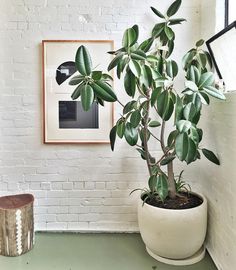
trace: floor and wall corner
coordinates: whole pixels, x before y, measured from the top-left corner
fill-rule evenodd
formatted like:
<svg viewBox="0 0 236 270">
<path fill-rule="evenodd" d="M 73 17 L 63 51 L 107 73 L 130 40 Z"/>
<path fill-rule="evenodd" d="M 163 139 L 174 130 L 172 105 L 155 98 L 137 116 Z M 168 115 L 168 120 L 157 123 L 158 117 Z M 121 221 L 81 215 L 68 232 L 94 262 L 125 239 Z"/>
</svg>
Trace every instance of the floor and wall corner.
<svg viewBox="0 0 236 270">
<path fill-rule="evenodd" d="M 159 9 L 165 10 L 172 1 L 142 0 L 121 0 L 86 0 L 0 0 L 0 79 L 1 96 L 0 101 L 0 195 L 30 192 L 35 195 L 35 225 L 37 231 L 127 232 L 138 232 L 136 208 L 137 193 L 129 197 L 130 190 L 144 186 L 147 173 L 144 164 L 132 149 L 122 141 L 118 141 L 116 153 L 111 152 L 109 145 L 46 145 L 42 143 L 42 52 L 41 41 L 46 39 L 65 40 L 114 40 L 116 49 L 120 46 L 123 30 L 136 23 L 141 26 L 140 33 L 141 37 L 145 37 L 156 19 L 151 13 L 149 7 L 158 5 Z M 207 117 L 213 115 L 212 111 L 207 112 L 203 125 L 208 126 L 207 142 L 218 150 L 223 165 L 218 169 L 201 161 L 186 170 L 185 177 L 190 180 L 192 187 L 200 191 L 207 186 L 207 194 L 203 194 L 209 199 L 209 226 L 207 248 L 219 270 L 233 270 L 235 265 L 236 237 L 235 211 L 232 206 L 236 203 L 233 195 L 236 188 L 233 178 L 235 174 L 228 166 L 235 159 L 233 151 L 226 151 L 229 147 L 227 137 L 222 141 L 220 136 L 225 136 L 218 127 L 217 122 L 233 121 L 233 108 L 229 113 L 227 109 L 213 125 L 218 135 L 212 140 L 212 130 L 208 123 Z M 202 36 L 206 39 L 223 27 L 218 21 L 222 16 L 222 1 L 212 0 L 213 1 L 193 0 L 184 2 L 179 14 L 188 20 L 179 31 L 176 27 L 176 50 L 174 57 L 178 63 L 186 51 Z M 223 195 L 219 177 L 225 181 L 230 178 L 229 185 Z M 220 208 L 216 196 L 224 201 L 224 209 Z M 215 190 L 211 190 L 211 181 L 218 184 Z M 122 87 L 121 83 L 115 80 L 115 89 Z M 115 118 L 119 113 L 119 107 L 115 105 Z M 224 200 L 225 196 L 231 200 L 231 204 Z M 235 127 L 229 127 L 229 132 L 233 132 Z M 202 169 L 199 175 L 199 165 Z M 148 262 L 150 268 L 153 262 Z M 181 170 L 179 163 L 177 168 Z M 134 237 L 133 241 L 139 241 Z"/>
</svg>

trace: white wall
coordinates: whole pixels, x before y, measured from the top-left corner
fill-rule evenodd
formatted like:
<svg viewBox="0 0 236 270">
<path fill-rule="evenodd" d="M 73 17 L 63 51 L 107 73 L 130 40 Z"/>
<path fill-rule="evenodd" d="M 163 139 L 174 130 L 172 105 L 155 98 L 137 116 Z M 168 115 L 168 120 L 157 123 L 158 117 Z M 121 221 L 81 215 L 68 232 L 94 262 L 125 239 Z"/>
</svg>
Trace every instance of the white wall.
<svg viewBox="0 0 236 270">
<path fill-rule="evenodd" d="M 199 187 L 208 199 L 209 218 L 207 244 L 208 249 L 219 270 L 233 270 L 236 264 L 236 207 L 235 209 L 236 201 L 235 193 L 236 191 L 236 171 L 234 166 L 236 154 L 235 152 L 236 144 L 236 138 L 235 134 L 236 130 L 235 120 L 236 114 L 236 97 L 235 93 L 230 93 L 226 95 L 226 102 L 222 102 L 212 99 L 211 106 L 205 109 L 202 124 L 205 131 L 204 145 L 218 153 L 221 162 L 221 166 L 217 166 L 208 163 L 201 159 L 199 166 L 202 168 L 195 178 L 199 182 Z M 209 1 L 202 1 L 201 16 L 202 28 L 202 33 L 207 39 L 219 31 L 224 27 L 224 1 L 220 0 L 213 0 Z M 212 16 L 208 16 L 211 11 Z"/>
<path fill-rule="evenodd" d="M 165 10 L 171 1 L 137 0 L 128 1 L 124 0 L 67 0 L 0 0 L 1 4 L 0 15 L 0 84 L 1 89 L 0 112 L 0 173 L 0 189 L 1 195 L 12 194 L 22 192 L 32 192 L 36 199 L 36 230 L 103 230 L 132 231 L 137 230 L 136 201 L 137 194 L 129 197 L 129 193 L 133 188 L 145 186 L 147 173 L 144 162 L 139 158 L 137 152 L 124 142 L 118 142 L 115 153 L 111 152 L 108 145 L 42 145 L 42 84 L 41 39 L 114 39 L 116 47 L 120 46 L 123 30 L 135 23 L 141 24 L 141 36 L 146 36 L 150 29 L 150 25 L 156 22 L 156 18 L 148 8 L 152 5 Z M 181 27 L 177 27 L 177 51 L 174 57 L 179 60 L 185 51 L 190 48 L 199 37 L 199 0 L 185 1 L 179 15 L 188 18 L 188 23 Z M 116 88 L 118 93 L 120 85 L 116 82 Z"/>
</svg>

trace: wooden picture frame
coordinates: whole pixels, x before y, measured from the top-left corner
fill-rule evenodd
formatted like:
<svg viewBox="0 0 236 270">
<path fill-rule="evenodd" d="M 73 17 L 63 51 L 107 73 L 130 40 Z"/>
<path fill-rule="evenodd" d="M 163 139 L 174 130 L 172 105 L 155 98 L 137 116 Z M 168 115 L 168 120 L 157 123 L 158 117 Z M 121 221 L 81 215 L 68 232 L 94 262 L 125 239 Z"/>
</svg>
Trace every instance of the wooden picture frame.
<svg viewBox="0 0 236 270">
<path fill-rule="evenodd" d="M 223 79 L 225 85 L 226 91 L 236 91 L 235 69 L 236 71 L 236 55 L 235 51 L 236 43 L 236 21 L 235 21 L 224 29 L 215 35 L 206 42 L 207 47 L 209 52 L 211 56 L 218 75 L 220 79 Z"/>
<path fill-rule="evenodd" d="M 80 100 L 72 101 L 71 95 L 76 86 L 70 86 L 69 83 L 70 78 L 77 74 L 74 62 L 76 52 L 79 46 L 83 45 L 87 47 L 93 59 L 93 66 L 97 70 L 106 71 L 108 65 L 112 59 L 112 55 L 106 53 L 114 49 L 114 42 L 111 40 L 42 40 L 43 72 L 43 142 L 47 144 L 49 143 L 53 144 L 94 143 L 109 143 L 109 133 L 114 123 L 114 108 L 113 103 L 106 102 L 104 107 L 100 106 L 95 103 L 88 112 L 83 112 Z"/>
</svg>

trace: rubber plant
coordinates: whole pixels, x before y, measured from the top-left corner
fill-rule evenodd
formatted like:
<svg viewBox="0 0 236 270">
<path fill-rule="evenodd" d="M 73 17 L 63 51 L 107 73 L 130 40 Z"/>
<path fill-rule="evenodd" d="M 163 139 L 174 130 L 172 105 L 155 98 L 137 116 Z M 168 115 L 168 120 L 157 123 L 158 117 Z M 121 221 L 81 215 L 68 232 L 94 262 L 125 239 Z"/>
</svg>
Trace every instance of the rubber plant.
<svg viewBox="0 0 236 270">
<path fill-rule="evenodd" d="M 118 79 L 124 79 L 124 90 L 128 96 L 127 104 L 122 104 L 115 93 L 110 82 L 113 78 L 108 74 L 93 69 L 91 57 L 86 47 L 80 46 L 77 51 L 75 59 L 76 67 L 79 73 L 70 80 L 69 85 L 78 85 L 71 96 L 73 100 L 80 98 L 84 110 L 88 112 L 94 101 L 104 107 L 104 101 L 111 102 L 117 102 L 124 108 L 120 118 L 110 132 L 110 139 L 112 151 L 117 136 L 126 140 L 129 145 L 134 146 L 142 158 L 146 163 L 149 174 L 148 187 L 145 191 L 146 198 L 154 197 L 158 200 L 165 201 L 167 197 L 174 199 L 184 184 L 180 180 L 176 180 L 173 168 L 173 163 L 176 158 L 189 164 L 201 158 L 201 153 L 210 161 L 219 165 L 219 160 L 213 152 L 200 146 L 204 132 L 199 126 L 199 122 L 203 105 L 209 105 L 211 97 L 224 100 L 224 96 L 216 84 L 214 75 L 211 71 L 212 65 L 210 54 L 202 49 L 203 40 L 199 40 L 194 47 L 185 54 L 182 61 L 182 68 L 185 74 L 185 81 L 183 87 L 180 91 L 175 88 L 175 80 L 178 74 L 179 66 L 171 57 L 175 43 L 175 33 L 172 27 L 182 23 L 187 20 L 175 16 L 181 5 L 181 0 L 176 0 L 169 7 L 165 15 L 153 7 L 151 9 L 160 21 L 154 25 L 149 38 L 139 44 L 139 26 L 135 25 L 124 32 L 121 49 L 109 52 L 115 56 L 108 67 L 108 72 L 115 68 Z M 152 148 L 154 142 L 150 138 L 154 139 L 161 147 L 163 154 L 154 158 Z M 166 121 L 172 121 L 174 129 L 166 135 Z"/>
</svg>

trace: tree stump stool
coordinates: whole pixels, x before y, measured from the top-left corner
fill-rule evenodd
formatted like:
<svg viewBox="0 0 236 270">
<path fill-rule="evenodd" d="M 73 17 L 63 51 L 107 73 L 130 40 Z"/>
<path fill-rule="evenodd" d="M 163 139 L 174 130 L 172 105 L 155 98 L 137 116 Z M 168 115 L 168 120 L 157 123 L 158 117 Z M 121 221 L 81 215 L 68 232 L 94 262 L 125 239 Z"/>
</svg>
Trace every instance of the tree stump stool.
<svg viewBox="0 0 236 270">
<path fill-rule="evenodd" d="M 19 194 L 21 195 L 16 195 L 0 197 L 0 254 L 6 256 L 18 256 L 27 252 L 33 248 L 34 240 L 34 226 L 33 205 L 34 199 L 33 195 L 29 194 Z"/>
</svg>

